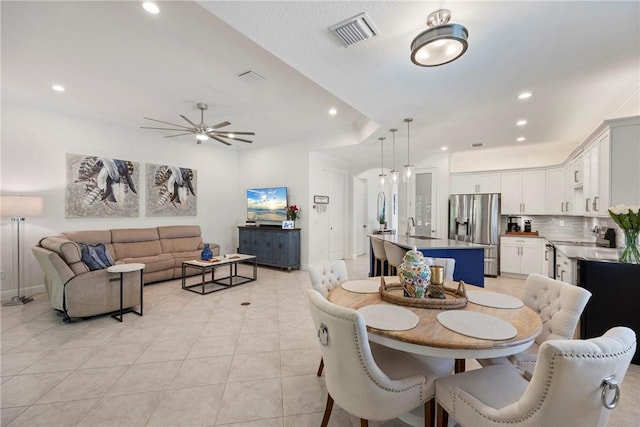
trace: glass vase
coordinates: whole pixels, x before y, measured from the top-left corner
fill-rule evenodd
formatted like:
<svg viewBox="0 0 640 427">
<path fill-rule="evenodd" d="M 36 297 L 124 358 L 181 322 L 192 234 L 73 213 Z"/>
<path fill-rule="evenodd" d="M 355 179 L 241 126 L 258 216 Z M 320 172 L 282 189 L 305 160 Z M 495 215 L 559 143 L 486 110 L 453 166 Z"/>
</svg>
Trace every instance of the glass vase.
<svg viewBox="0 0 640 427">
<path fill-rule="evenodd" d="M 201 253 L 201 259 L 207 261 L 213 258 L 213 254 L 210 248 L 210 244 L 206 243 L 204 249 Z"/>
<path fill-rule="evenodd" d="M 625 237 L 625 246 L 619 254 L 619 261 L 623 263 L 640 264 L 640 251 L 637 244 L 638 234 L 637 230 L 623 230 Z"/>
</svg>

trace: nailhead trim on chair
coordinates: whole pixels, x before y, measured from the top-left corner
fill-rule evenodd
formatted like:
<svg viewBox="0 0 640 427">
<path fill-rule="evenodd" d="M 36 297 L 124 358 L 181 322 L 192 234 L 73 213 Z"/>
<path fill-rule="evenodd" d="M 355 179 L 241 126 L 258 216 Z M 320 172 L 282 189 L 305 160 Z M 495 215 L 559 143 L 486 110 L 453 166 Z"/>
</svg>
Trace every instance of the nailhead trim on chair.
<svg viewBox="0 0 640 427">
<path fill-rule="evenodd" d="M 608 358 L 621 356 L 630 351 L 633 346 L 633 344 L 622 351 L 610 354 L 604 354 L 582 353 L 578 354 L 574 353 L 567 353 L 557 352 L 553 354 L 546 380 L 544 390 L 541 397 L 536 404 L 534 408 L 525 415 L 511 420 L 506 420 L 493 417 L 489 417 L 481 413 L 468 401 L 454 391 L 453 394 L 453 413 L 448 414 L 455 418 L 457 396 L 462 402 L 464 402 L 480 416 L 495 423 L 508 424 L 513 424 L 522 422 L 533 416 L 541 407 L 547 397 L 551 382 L 558 356 L 582 358 Z M 436 398 L 438 404 L 442 405 L 442 403 Z"/>
</svg>

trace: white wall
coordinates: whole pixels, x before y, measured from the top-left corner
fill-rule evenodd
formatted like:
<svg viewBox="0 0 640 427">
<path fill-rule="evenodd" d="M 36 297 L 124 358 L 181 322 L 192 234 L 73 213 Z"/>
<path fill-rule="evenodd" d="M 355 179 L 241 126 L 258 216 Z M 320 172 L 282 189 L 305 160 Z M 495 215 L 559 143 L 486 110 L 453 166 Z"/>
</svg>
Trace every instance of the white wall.
<svg viewBox="0 0 640 427">
<path fill-rule="evenodd" d="M 31 254 L 30 248 L 41 238 L 47 235 L 69 230 L 145 227 L 176 224 L 200 224 L 204 241 L 220 243 L 222 252 L 234 252 L 237 233 L 236 226 L 238 219 L 244 220 L 246 213 L 239 215 L 245 204 L 243 187 L 238 180 L 240 166 L 237 149 L 214 143 L 195 144 L 195 140 L 185 137 L 166 139 L 159 133 L 117 123 L 108 123 L 46 111 L 2 101 L 1 195 L 35 195 L 44 197 L 44 216 L 28 218 L 26 222 L 24 266 L 26 274 L 23 283 L 26 288 L 43 284 L 43 272 Z M 139 195 L 140 199 L 140 216 L 135 218 L 65 218 L 66 153 L 96 155 L 129 160 L 140 163 Z M 146 183 L 144 170 L 146 163 L 166 164 L 197 169 L 198 215 L 190 217 L 144 217 Z M 12 251 L 11 220 L 2 217 L 1 267 L 6 276 L 0 287 L 4 297 L 11 296 L 7 291 L 15 289 L 12 270 Z"/>
</svg>

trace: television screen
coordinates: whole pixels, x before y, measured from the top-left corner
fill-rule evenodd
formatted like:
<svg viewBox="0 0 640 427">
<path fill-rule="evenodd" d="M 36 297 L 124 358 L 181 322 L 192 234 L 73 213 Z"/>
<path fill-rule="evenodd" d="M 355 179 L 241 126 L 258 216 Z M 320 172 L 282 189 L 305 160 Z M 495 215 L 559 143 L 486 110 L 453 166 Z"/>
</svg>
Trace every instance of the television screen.
<svg viewBox="0 0 640 427">
<path fill-rule="evenodd" d="M 287 199 L 287 187 L 274 187 L 272 188 L 259 188 L 247 190 L 247 201 L 248 205 L 247 212 L 247 219 L 250 221 L 270 221 L 279 222 L 287 219 L 286 213 Z"/>
</svg>

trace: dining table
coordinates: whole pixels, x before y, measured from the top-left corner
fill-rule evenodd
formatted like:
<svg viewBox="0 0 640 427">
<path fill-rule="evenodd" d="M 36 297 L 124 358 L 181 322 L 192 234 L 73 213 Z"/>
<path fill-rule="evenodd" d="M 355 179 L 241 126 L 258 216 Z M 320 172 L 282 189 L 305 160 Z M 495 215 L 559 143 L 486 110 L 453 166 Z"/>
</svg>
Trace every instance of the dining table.
<svg viewBox="0 0 640 427">
<path fill-rule="evenodd" d="M 407 310 L 415 314 L 416 320 L 415 326 L 401 328 L 395 331 L 393 326 L 389 327 L 367 325 L 369 340 L 391 348 L 421 356 L 440 357 L 456 359 L 456 372 L 464 371 L 464 360 L 492 358 L 516 354 L 530 347 L 542 329 L 542 322 L 537 313 L 522 303 L 519 299 L 494 292 L 465 283 L 464 288 L 468 295 L 472 295 L 481 303 L 467 302 L 463 307 L 452 310 L 406 306 L 384 300 L 376 285 L 381 284 L 381 277 L 377 277 L 354 281 L 347 281 L 331 290 L 328 296 L 329 301 L 337 305 L 361 311 L 369 309 L 373 306 L 388 305 L 405 309 L 401 312 L 408 315 Z M 442 325 L 447 318 L 455 320 L 456 317 L 466 317 L 467 327 L 479 327 L 481 332 L 489 332 L 488 336 L 478 338 L 482 333 L 471 332 L 467 335 L 453 330 Z M 500 304 L 487 304 L 482 301 L 501 296 L 517 303 L 499 308 Z M 506 327 L 508 335 L 500 336 L 500 327 Z M 455 282 L 446 284 L 447 288 L 460 285 Z M 492 336 L 494 323 L 499 336 Z M 392 276 L 384 279 L 391 281 L 399 279 Z M 379 309 L 386 307 L 373 307 Z"/>
</svg>

